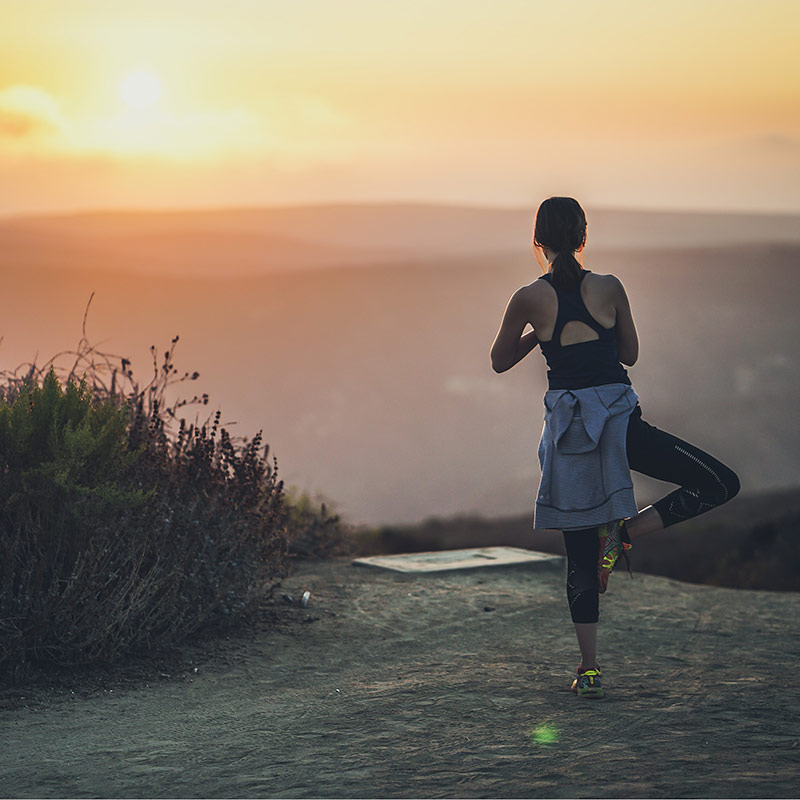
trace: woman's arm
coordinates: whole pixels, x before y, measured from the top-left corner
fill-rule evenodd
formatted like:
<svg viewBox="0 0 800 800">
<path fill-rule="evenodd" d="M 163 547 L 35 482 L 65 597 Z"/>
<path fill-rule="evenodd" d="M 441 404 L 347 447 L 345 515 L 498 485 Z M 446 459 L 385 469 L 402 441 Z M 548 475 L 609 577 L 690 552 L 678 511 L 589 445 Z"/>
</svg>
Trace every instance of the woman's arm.
<svg viewBox="0 0 800 800">
<path fill-rule="evenodd" d="M 511 368 L 532 351 L 539 342 L 534 330 L 523 335 L 523 331 L 530 321 L 530 287 L 522 287 L 512 296 L 506 308 L 502 322 L 491 348 L 491 363 L 495 372 L 501 373 Z"/>
<path fill-rule="evenodd" d="M 616 286 L 616 299 L 615 303 L 616 313 L 616 341 L 620 362 L 627 366 L 633 366 L 638 359 L 639 347 L 638 337 L 628 298 L 622 283 L 615 276 Z"/>
</svg>

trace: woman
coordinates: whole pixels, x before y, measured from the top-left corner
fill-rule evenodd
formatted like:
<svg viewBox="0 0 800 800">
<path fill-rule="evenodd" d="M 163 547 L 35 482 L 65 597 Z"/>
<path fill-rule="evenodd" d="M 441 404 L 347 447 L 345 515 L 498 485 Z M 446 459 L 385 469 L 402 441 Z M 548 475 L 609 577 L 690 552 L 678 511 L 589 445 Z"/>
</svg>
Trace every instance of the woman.
<svg viewBox="0 0 800 800">
<path fill-rule="evenodd" d="M 606 591 L 609 576 L 619 558 L 639 537 L 694 517 L 731 499 L 739 492 L 739 479 L 731 469 L 698 448 L 645 422 L 624 365 L 631 366 L 638 360 L 638 338 L 626 292 L 618 277 L 591 273 L 577 259 L 586 242 L 586 216 L 577 201 L 568 197 L 549 197 L 537 210 L 532 246 L 545 274 L 512 295 L 490 352 L 495 372 L 507 371 L 540 344 L 548 366 L 548 391 L 545 396 L 545 422 L 539 449 L 542 477 L 537 497 L 535 526 L 562 529 L 567 556 L 567 596 L 582 658 L 572 688 L 579 696 L 602 697 L 603 691 L 596 649 L 600 594 Z M 632 492 L 630 469 L 680 487 L 637 514 Z M 546 272 L 541 253 L 550 265 Z"/>
</svg>

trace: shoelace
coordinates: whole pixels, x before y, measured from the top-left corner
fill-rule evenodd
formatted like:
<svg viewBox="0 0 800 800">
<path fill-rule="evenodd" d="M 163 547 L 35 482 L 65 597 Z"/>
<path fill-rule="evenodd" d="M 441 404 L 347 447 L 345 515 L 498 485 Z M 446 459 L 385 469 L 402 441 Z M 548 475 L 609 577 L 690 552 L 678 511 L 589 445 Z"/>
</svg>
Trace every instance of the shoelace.
<svg viewBox="0 0 800 800">
<path fill-rule="evenodd" d="M 623 543 L 622 555 L 624 556 L 626 564 L 627 569 L 632 579 L 633 576 L 629 558 L 627 552 L 630 547 L 631 546 L 625 547 L 625 543 Z"/>
<path fill-rule="evenodd" d="M 616 530 L 618 539 L 619 552 L 625 557 L 626 566 L 632 579 L 633 576 L 629 558 L 627 552 L 632 546 L 630 542 L 626 542 L 622 537 L 622 530 L 626 520 L 621 520 Z M 608 559 L 610 562 L 610 554 L 611 550 L 616 549 L 617 541 L 610 541 L 611 547 L 607 549 L 603 556 L 604 566 L 609 567 L 605 563 Z M 614 563 L 609 566 L 612 572 L 619 559 L 619 554 Z"/>
<path fill-rule="evenodd" d="M 631 578 L 633 577 L 631 566 L 627 551 L 631 549 L 632 545 L 629 540 L 629 536 L 627 533 L 624 539 L 622 535 L 623 529 L 626 528 L 627 519 L 623 519 L 620 523 L 619 527 L 619 531 L 622 549 L 622 555 L 624 556 L 627 568 Z M 628 538 L 628 542 L 624 540 Z"/>
</svg>

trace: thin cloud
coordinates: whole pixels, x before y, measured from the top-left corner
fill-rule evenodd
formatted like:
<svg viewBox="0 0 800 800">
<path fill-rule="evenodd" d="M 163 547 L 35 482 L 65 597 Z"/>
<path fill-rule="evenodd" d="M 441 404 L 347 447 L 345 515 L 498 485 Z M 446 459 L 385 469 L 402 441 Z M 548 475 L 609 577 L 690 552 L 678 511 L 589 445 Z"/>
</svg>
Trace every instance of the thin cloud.
<svg viewBox="0 0 800 800">
<path fill-rule="evenodd" d="M 50 155 L 72 160 L 88 154 L 104 154 L 120 158 L 158 157 L 179 162 L 222 157 L 243 160 L 267 156 L 278 158 L 288 167 L 304 166 L 315 160 L 334 160 L 351 157 L 359 150 L 359 143 L 348 140 L 353 128 L 352 119 L 322 98 L 306 94 L 271 99 L 258 110 L 243 107 L 207 108 L 176 112 L 168 107 L 140 110 L 127 108 L 107 109 L 99 113 L 73 117 L 62 112 L 60 100 L 43 89 L 32 85 L 17 84 L 0 88 L 0 153 Z"/>
<path fill-rule="evenodd" d="M 771 131 L 754 136 L 749 139 L 748 143 L 759 149 L 775 152 L 796 152 L 800 151 L 800 137 L 789 135 L 783 133 Z"/>
<path fill-rule="evenodd" d="M 38 87 L 18 84 L 0 90 L 0 139 L 16 141 L 26 140 L 54 133 L 60 133 L 64 127 L 64 120 L 60 110 L 58 101 L 51 95 Z"/>
</svg>

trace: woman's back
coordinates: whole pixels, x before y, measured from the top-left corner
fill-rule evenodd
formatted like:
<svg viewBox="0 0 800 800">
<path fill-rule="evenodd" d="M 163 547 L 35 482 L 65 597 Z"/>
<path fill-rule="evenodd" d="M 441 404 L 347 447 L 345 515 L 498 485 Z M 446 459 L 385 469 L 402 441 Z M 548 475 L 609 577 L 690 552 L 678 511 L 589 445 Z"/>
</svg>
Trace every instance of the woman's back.
<svg viewBox="0 0 800 800">
<path fill-rule="evenodd" d="M 613 276 L 598 275 L 584 269 L 578 288 L 581 302 L 592 319 L 604 329 L 611 329 L 615 327 L 617 317 Z M 554 288 L 549 273 L 540 277 L 536 283 L 542 295 L 534 310 L 535 320 L 531 321 L 540 343 L 547 343 L 552 340 L 558 316 L 559 306 L 559 291 Z M 559 343 L 566 346 L 598 338 L 598 333 L 590 327 L 592 323 L 579 319 L 568 320 L 560 334 Z"/>
<path fill-rule="evenodd" d="M 626 294 L 619 280 L 614 275 L 596 275 L 582 268 L 572 289 L 555 288 L 551 272 L 518 291 L 514 305 L 518 307 L 524 320 L 532 326 L 548 365 L 548 380 L 550 389 L 574 389 L 613 383 L 631 383 L 621 362 L 633 364 L 638 354 L 638 340 Z"/>
</svg>

